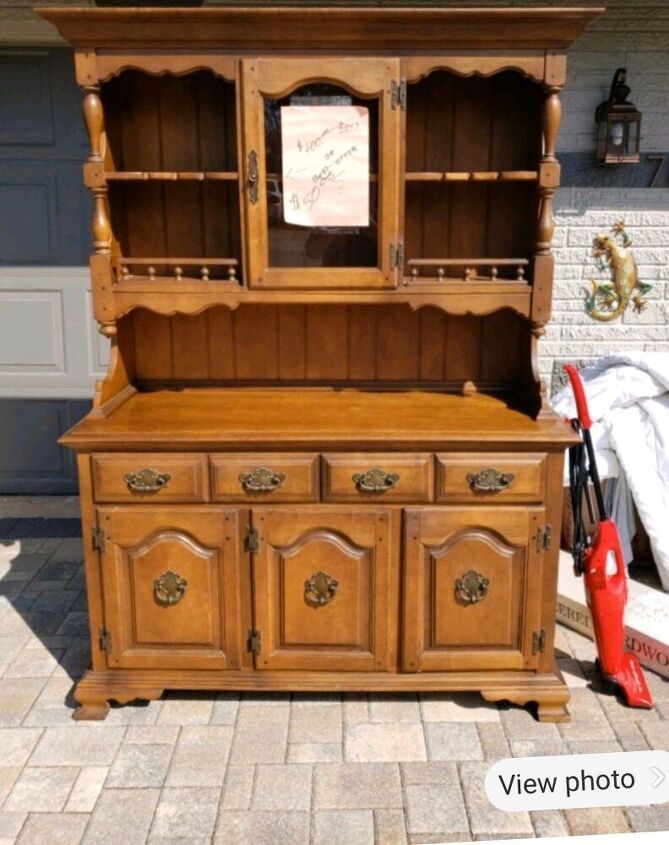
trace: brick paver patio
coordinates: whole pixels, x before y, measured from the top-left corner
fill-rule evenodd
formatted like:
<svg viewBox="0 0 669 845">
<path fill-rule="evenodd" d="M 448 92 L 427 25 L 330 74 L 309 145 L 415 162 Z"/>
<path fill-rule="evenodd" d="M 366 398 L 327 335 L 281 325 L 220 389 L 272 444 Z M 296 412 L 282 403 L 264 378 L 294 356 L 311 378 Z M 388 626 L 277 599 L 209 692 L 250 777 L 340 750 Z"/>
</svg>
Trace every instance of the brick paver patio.
<svg viewBox="0 0 669 845">
<path fill-rule="evenodd" d="M 572 690 L 571 724 L 539 724 L 526 709 L 485 704 L 478 695 L 306 695 L 170 694 L 162 701 L 113 709 L 105 723 L 73 722 L 71 688 L 88 664 L 87 628 L 76 499 L 11 497 L 0 500 L 0 845 L 24 844 L 236 843 L 243 845 L 349 845 L 413 843 L 669 829 L 669 806 L 513 813 L 498 812 L 487 802 L 482 785 L 489 763 L 502 757 L 669 747 L 669 683 L 648 674 L 658 706 L 652 711 L 629 711 L 597 683 L 592 642 L 566 629 L 558 628 L 558 656 Z"/>
</svg>

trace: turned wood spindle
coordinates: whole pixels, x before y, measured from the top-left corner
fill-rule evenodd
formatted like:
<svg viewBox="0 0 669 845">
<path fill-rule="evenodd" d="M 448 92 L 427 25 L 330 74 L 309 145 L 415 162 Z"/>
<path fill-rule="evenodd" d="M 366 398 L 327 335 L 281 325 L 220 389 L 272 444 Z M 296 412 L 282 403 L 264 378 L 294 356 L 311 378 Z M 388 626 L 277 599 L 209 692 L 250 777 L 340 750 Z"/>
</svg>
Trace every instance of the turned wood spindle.
<svg viewBox="0 0 669 845">
<path fill-rule="evenodd" d="M 236 273 L 236 269 L 233 264 L 233 266 L 228 267 L 228 280 L 231 282 L 237 282 Z"/>
<path fill-rule="evenodd" d="M 124 281 L 128 279 L 130 274 L 129 271 L 128 267 L 125 265 L 123 265 L 121 271 L 122 278 Z"/>
<path fill-rule="evenodd" d="M 94 162 L 103 162 L 102 136 L 104 123 L 104 118 L 102 104 L 99 94 L 100 90 L 99 86 L 85 86 L 84 91 L 83 108 L 85 123 L 89 140 L 90 148 L 89 161 Z"/>
<path fill-rule="evenodd" d="M 536 248 L 537 254 L 541 254 L 545 255 L 550 253 L 551 246 L 554 229 L 553 210 L 553 199 L 554 189 L 549 188 L 545 188 L 541 190 L 540 203 L 540 207 L 538 221 L 537 243 Z"/>
<path fill-rule="evenodd" d="M 545 336 L 546 332 L 545 324 L 541 322 L 533 322 L 531 325 L 531 333 L 534 338 L 538 340 Z"/>
<path fill-rule="evenodd" d="M 521 264 L 517 268 L 516 273 L 516 277 L 518 281 L 525 281 L 525 275 L 524 268 Z"/>
<path fill-rule="evenodd" d="M 557 161 L 555 151 L 558 133 L 561 120 L 562 110 L 562 106 L 560 96 L 560 87 L 554 86 L 549 86 L 545 88 L 546 95 L 543 106 L 542 115 L 542 125 L 544 148 L 542 162 L 548 161 L 553 162 Z"/>
<path fill-rule="evenodd" d="M 107 204 L 107 191 L 106 187 L 98 187 L 92 189 L 93 197 L 93 207 L 92 230 L 95 253 L 109 254 L 110 248 L 112 233 Z"/>
<path fill-rule="evenodd" d="M 439 267 L 437 270 L 437 276 L 439 281 L 442 281 L 445 277 L 445 271 L 443 267 Z"/>
<path fill-rule="evenodd" d="M 465 281 L 470 281 L 474 274 L 474 268 L 470 267 L 466 267 L 465 269 L 464 276 Z"/>
<path fill-rule="evenodd" d="M 174 270 L 175 277 L 176 281 L 181 281 L 182 279 L 183 274 L 183 270 L 180 266 L 176 266 Z"/>
<path fill-rule="evenodd" d="M 147 269 L 149 279 L 152 281 L 155 280 L 156 275 L 156 271 L 154 267 L 150 265 Z"/>
<path fill-rule="evenodd" d="M 210 272 L 208 267 L 206 266 L 202 266 L 200 272 L 202 281 L 209 281 L 210 279 Z"/>
<path fill-rule="evenodd" d="M 496 281 L 498 277 L 498 269 L 496 266 L 492 266 L 491 269 L 491 280 Z"/>
<path fill-rule="evenodd" d="M 414 281 L 416 281 L 419 277 L 419 271 L 417 267 L 413 266 L 411 270 L 411 276 Z"/>
<path fill-rule="evenodd" d="M 99 331 L 102 335 L 111 339 L 117 335 L 117 325 L 115 321 L 111 321 L 109 322 L 101 322 L 99 326 Z"/>
</svg>

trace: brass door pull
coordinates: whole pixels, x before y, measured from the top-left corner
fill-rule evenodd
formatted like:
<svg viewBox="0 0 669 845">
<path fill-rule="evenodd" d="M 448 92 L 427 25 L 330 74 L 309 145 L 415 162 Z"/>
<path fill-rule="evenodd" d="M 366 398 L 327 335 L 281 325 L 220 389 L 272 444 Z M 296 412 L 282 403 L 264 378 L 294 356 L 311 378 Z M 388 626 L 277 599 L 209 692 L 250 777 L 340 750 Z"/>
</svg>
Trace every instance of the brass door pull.
<svg viewBox="0 0 669 845">
<path fill-rule="evenodd" d="M 251 150 L 248 157 L 247 183 L 249 200 L 252 204 L 256 204 L 258 200 L 259 179 L 258 162 L 257 154 L 255 150 Z"/>
<path fill-rule="evenodd" d="M 338 581 L 325 573 L 320 571 L 313 575 L 310 579 L 306 580 L 304 586 L 304 593 L 307 603 L 313 606 L 321 606 L 326 604 L 334 598 L 339 585 Z"/>
<path fill-rule="evenodd" d="M 458 578 L 455 583 L 455 591 L 458 598 L 465 604 L 472 604 L 480 602 L 487 594 L 491 580 L 474 570 L 470 570 Z"/>
<path fill-rule="evenodd" d="M 467 480 L 472 490 L 479 492 L 496 492 L 509 488 L 515 479 L 515 475 L 512 473 L 501 472 L 493 468 L 488 468 L 477 473 L 471 473 L 467 475 Z"/>
<path fill-rule="evenodd" d="M 153 582 L 154 593 L 157 601 L 162 604 L 170 606 L 178 603 L 184 596 L 187 586 L 187 580 L 172 570 L 168 570 Z"/>
<path fill-rule="evenodd" d="M 285 473 L 275 472 L 266 467 L 259 467 L 251 472 L 239 474 L 238 478 L 244 491 L 256 493 L 264 493 L 271 492 L 282 486 L 286 478 Z"/>
<path fill-rule="evenodd" d="M 172 477 L 170 473 L 161 473 L 150 468 L 144 468 L 136 472 L 124 475 L 123 479 L 130 491 L 142 493 L 155 493 L 167 487 Z"/>
<path fill-rule="evenodd" d="M 389 473 L 379 468 L 373 468 L 363 473 L 356 473 L 351 477 L 358 491 L 366 493 L 382 493 L 392 489 L 396 486 L 400 479 L 399 473 Z"/>
</svg>

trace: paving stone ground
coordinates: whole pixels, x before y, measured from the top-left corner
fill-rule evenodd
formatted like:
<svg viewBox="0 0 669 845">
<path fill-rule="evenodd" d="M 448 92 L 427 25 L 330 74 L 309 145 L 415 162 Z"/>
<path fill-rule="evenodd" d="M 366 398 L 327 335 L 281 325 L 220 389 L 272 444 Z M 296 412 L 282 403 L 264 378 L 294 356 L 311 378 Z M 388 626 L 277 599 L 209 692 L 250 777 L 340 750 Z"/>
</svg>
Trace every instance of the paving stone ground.
<svg viewBox="0 0 669 845">
<path fill-rule="evenodd" d="M 179 843 L 235 843 L 239 845 L 381 845 L 669 829 L 669 806 L 562 811 L 502 813 L 488 803 L 481 784 L 491 762 L 507 756 L 669 748 L 669 684 L 657 676 L 648 676 L 658 705 L 652 712 L 629 710 L 598 683 L 593 643 L 574 632 L 558 627 L 557 653 L 572 691 L 571 724 L 539 724 L 527 709 L 486 703 L 477 695 L 281 694 L 167 694 L 161 702 L 113 708 L 105 723 L 73 722 L 71 688 L 90 663 L 76 499 L 61 497 L 0 497 L 0 845 L 43 845 Z"/>
</svg>

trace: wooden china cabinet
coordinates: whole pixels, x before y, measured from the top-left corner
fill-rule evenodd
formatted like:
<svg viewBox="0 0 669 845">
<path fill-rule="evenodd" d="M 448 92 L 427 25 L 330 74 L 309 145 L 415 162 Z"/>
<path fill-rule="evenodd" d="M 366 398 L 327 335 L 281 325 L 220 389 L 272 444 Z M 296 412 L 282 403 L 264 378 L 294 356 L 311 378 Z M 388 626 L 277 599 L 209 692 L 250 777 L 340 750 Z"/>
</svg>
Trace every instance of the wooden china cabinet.
<svg viewBox="0 0 669 845">
<path fill-rule="evenodd" d="M 569 694 L 555 665 L 553 645 L 564 451 L 575 436 L 549 409 L 537 369 L 537 343 L 551 314 L 553 201 L 560 170 L 555 154 L 567 46 L 601 9 L 446 9 L 413 5 L 402 8 L 39 9 L 73 46 L 91 150 L 83 174 L 93 196 L 93 312 L 112 348 L 108 376 L 97 385 L 92 411 L 61 440 L 78 455 L 93 666 L 76 687 L 77 719 L 104 719 L 111 700 L 156 699 L 165 689 L 397 691 L 479 690 L 488 701 L 537 702 L 540 720 L 566 720 Z"/>
</svg>

